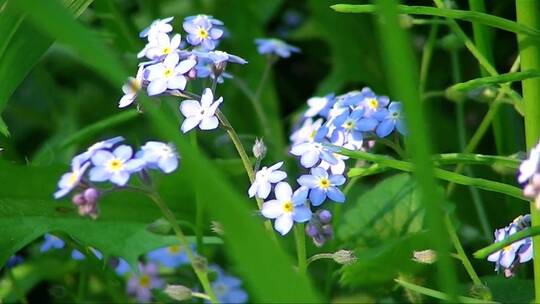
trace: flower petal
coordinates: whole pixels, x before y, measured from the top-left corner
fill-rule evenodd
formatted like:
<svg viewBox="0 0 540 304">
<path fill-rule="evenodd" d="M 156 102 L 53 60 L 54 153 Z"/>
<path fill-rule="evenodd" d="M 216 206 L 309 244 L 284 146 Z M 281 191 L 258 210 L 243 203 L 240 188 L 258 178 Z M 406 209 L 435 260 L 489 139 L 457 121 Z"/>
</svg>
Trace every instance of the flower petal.
<svg viewBox="0 0 540 304">
<path fill-rule="evenodd" d="M 286 182 L 281 182 L 276 185 L 274 192 L 277 199 L 282 202 L 290 201 L 292 196 L 292 190 L 290 185 Z"/>
<path fill-rule="evenodd" d="M 284 235 L 288 233 L 291 229 L 293 225 L 293 220 L 291 215 L 287 214 L 283 214 L 277 218 L 274 225 L 275 229 L 282 235 Z"/>
<path fill-rule="evenodd" d="M 280 216 L 283 212 L 283 203 L 277 200 L 270 200 L 272 201 L 265 202 L 262 206 L 261 210 L 261 214 L 265 217 L 270 219 L 274 219 Z"/>
</svg>

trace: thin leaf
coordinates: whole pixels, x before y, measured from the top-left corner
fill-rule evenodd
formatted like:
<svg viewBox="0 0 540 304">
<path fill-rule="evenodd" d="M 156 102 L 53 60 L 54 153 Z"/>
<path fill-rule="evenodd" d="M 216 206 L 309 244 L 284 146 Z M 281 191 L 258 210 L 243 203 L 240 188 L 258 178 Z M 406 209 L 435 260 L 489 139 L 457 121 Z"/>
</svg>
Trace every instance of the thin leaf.
<svg viewBox="0 0 540 304">
<path fill-rule="evenodd" d="M 491 76 L 474 79 L 464 82 L 455 84 L 448 88 L 448 90 L 461 91 L 468 91 L 476 88 L 513 82 L 520 81 L 531 78 L 540 77 L 540 71 L 536 70 L 527 70 L 529 71 L 516 72 L 510 73 L 500 74 L 496 76 Z"/>
</svg>

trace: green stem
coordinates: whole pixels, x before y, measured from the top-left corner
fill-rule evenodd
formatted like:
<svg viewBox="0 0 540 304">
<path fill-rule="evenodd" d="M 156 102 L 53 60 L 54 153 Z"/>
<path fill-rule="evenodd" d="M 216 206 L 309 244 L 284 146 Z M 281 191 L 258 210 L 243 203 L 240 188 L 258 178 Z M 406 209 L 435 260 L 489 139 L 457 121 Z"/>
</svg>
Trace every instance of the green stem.
<svg viewBox="0 0 540 304">
<path fill-rule="evenodd" d="M 444 217 L 444 221 L 451 240 L 457 253 L 458 258 L 462 263 L 466 271 L 471 279 L 475 285 L 483 285 L 483 284 L 478 275 L 474 269 L 471 263 L 466 254 L 457 234 L 454 226 L 448 214 L 448 212 Z"/>
<path fill-rule="evenodd" d="M 192 297 L 194 297 L 206 300 L 210 300 L 210 297 L 207 295 L 203 293 L 197 292 L 191 292 Z"/>
<path fill-rule="evenodd" d="M 453 300 L 448 294 L 435 290 L 431 289 L 404 281 L 403 280 L 395 279 L 395 282 L 402 286 L 404 288 L 409 289 L 424 295 L 445 301 L 449 301 Z M 461 303 L 473 304 L 484 303 L 496 303 L 496 302 L 484 300 L 476 298 L 467 297 L 461 296 L 457 296 L 457 301 Z"/>
<path fill-rule="evenodd" d="M 308 265 L 307 261 L 306 248 L 305 236 L 304 225 L 303 223 L 299 223 L 295 225 L 294 230 L 295 235 L 296 247 L 298 263 L 298 270 L 301 275 L 305 275 L 307 270 L 307 265 Z"/>
<path fill-rule="evenodd" d="M 198 252 L 204 253 L 203 246 L 204 221 L 204 209 L 201 201 L 199 191 L 201 190 L 197 187 L 195 187 L 195 196 L 196 210 L 195 227 L 196 243 L 196 247 Z M 197 133 L 192 131 L 190 135 L 191 139 L 191 143 L 194 148 L 194 150 L 198 152 L 199 150 L 197 138 Z"/>
<path fill-rule="evenodd" d="M 182 231 L 176 220 L 175 216 L 165 203 L 157 193 L 151 191 L 147 191 L 146 194 L 149 198 L 151 198 L 158 207 L 164 216 L 169 222 L 180 243 L 185 251 L 191 264 L 194 271 L 207 295 L 210 297 L 210 303 L 217 303 L 217 299 L 209 281 L 208 276 L 206 269 L 202 269 L 197 266 L 196 255 L 192 250 L 188 240 Z"/>
<path fill-rule="evenodd" d="M 28 304 L 28 301 L 26 297 L 22 291 L 20 289 L 17 283 L 17 279 L 16 279 L 12 269 L 7 267 L 6 272 L 13 287 L 13 290 L 22 304 Z"/>
<path fill-rule="evenodd" d="M 530 150 L 537 144 L 540 137 L 540 78 L 533 78 L 522 81 L 522 90 L 525 107 L 525 130 L 527 149 Z M 518 44 L 520 53 L 522 70 L 535 69 L 540 69 L 540 45 L 532 41 L 527 37 L 522 35 L 518 35 Z M 516 2 L 517 22 L 535 29 L 540 29 L 540 2 L 533 0 L 521 0 Z M 540 302 L 540 238 L 537 236 L 533 238 L 534 262 L 534 268 L 535 288 L 536 302 Z M 532 227 L 540 226 L 540 212 L 532 203 L 531 208 Z"/>
<path fill-rule="evenodd" d="M 309 266 L 312 262 L 323 259 L 332 259 L 334 258 L 334 254 L 332 253 L 318 253 L 320 254 L 316 254 L 307 259 L 307 266 Z"/>
<path fill-rule="evenodd" d="M 432 159 L 436 164 L 440 165 L 463 164 L 474 164 L 494 166 L 500 166 L 514 170 L 518 168 L 521 162 L 519 159 L 515 158 L 502 156 L 492 155 L 475 154 L 467 153 L 447 153 L 441 154 L 433 155 Z"/>
<path fill-rule="evenodd" d="M 487 14 L 464 10 L 447 9 L 442 7 L 437 8 L 425 6 L 417 6 L 397 5 L 397 12 L 400 14 L 409 14 L 445 17 L 453 21 L 456 19 L 474 22 L 516 33 L 521 33 L 529 35 L 536 38 L 540 38 L 540 30 L 503 18 Z M 376 9 L 375 5 L 361 5 L 341 4 L 331 5 L 331 8 L 338 12 L 347 13 L 375 13 Z"/>
<path fill-rule="evenodd" d="M 435 47 L 438 30 L 438 25 L 434 24 L 431 28 L 428 37 L 427 41 L 423 48 L 420 68 L 419 85 L 419 92 L 423 99 L 428 98 L 426 93 L 425 93 L 429 68 L 434 49 Z"/>
<path fill-rule="evenodd" d="M 486 257 L 495 252 L 502 249 L 507 246 L 513 243 L 518 241 L 529 237 L 534 236 L 540 235 L 540 226 L 533 226 L 535 227 L 530 227 L 517 232 L 509 236 L 503 240 L 499 242 L 494 243 L 481 249 L 477 251 L 473 254 L 475 258 L 482 259 L 486 258 Z"/>
</svg>

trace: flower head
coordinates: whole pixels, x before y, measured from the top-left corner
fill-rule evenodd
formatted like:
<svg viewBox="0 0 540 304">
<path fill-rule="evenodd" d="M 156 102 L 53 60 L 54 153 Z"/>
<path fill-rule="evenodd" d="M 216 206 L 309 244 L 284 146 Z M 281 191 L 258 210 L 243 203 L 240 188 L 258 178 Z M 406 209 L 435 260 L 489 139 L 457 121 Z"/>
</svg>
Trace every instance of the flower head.
<svg viewBox="0 0 540 304">
<path fill-rule="evenodd" d="M 166 267 L 173 268 L 190 263 L 187 255 L 185 251 L 182 247 L 177 245 L 161 248 L 148 253 L 148 259 L 153 262 L 157 262 L 161 264 Z"/>
<path fill-rule="evenodd" d="M 169 23 L 173 20 L 173 17 L 169 17 L 167 18 L 154 20 L 151 25 L 143 30 L 139 35 L 141 38 L 148 37 L 148 41 L 152 41 L 156 39 L 157 35 L 161 33 L 167 33 L 171 32 L 173 28 L 172 27 Z"/>
<path fill-rule="evenodd" d="M 219 303 L 246 303 L 248 299 L 248 295 L 242 288 L 242 284 L 241 280 L 233 276 L 227 274 L 220 268 L 216 264 L 209 267 L 217 274 L 215 280 L 211 284 L 216 296 Z"/>
<path fill-rule="evenodd" d="M 153 263 L 139 264 L 140 275 L 133 274 L 128 281 L 127 288 L 127 293 L 130 295 L 135 296 L 138 302 L 142 303 L 150 301 L 152 297 L 151 289 L 161 288 L 165 286 L 165 282 L 158 277 L 159 271 L 159 267 Z"/>
<path fill-rule="evenodd" d="M 121 145 L 112 152 L 103 150 L 97 151 L 95 155 L 92 158 L 92 162 L 94 166 L 89 173 L 90 181 L 101 182 L 108 180 L 119 186 L 123 186 L 129 181 L 130 174 L 141 170 L 145 164 L 141 159 L 132 159 L 133 153 L 132 148 L 126 145 Z"/>
<path fill-rule="evenodd" d="M 160 94 L 166 91 L 167 89 L 172 90 L 184 90 L 187 83 L 187 79 L 184 75 L 196 65 L 196 61 L 192 58 L 190 58 L 180 61 L 180 57 L 178 53 L 170 53 L 163 61 L 147 67 L 148 74 L 147 79 L 149 82 L 147 89 L 148 95 L 152 96 Z"/>
<path fill-rule="evenodd" d="M 327 129 L 321 128 L 324 120 L 320 118 L 314 121 L 312 118 L 308 118 L 303 121 L 302 126 L 295 131 L 291 134 L 290 139 L 293 145 L 306 142 L 321 141 L 326 134 Z"/>
<path fill-rule="evenodd" d="M 122 90 L 124 94 L 119 101 L 119 108 L 123 108 L 128 106 L 132 104 L 135 100 L 139 93 L 142 88 L 143 83 L 143 79 L 144 65 L 141 65 L 138 70 L 137 74 L 135 78 L 129 77 L 127 82 L 122 86 Z"/>
<path fill-rule="evenodd" d="M 265 39 L 259 38 L 261 39 L 254 39 L 257 46 L 258 52 L 261 54 L 271 55 L 275 55 L 282 58 L 286 58 L 290 57 L 291 53 L 299 53 L 300 49 L 297 47 L 288 44 L 281 40 L 272 38 L 273 39 Z"/>
<path fill-rule="evenodd" d="M 313 142 L 306 142 L 294 145 L 290 151 L 291 154 L 302 157 L 300 159 L 300 164 L 306 168 L 311 168 L 317 165 L 321 159 L 327 162 L 332 165 L 339 163 L 331 151 L 321 143 L 315 141 Z"/>
<path fill-rule="evenodd" d="M 54 198 L 58 199 L 66 195 L 74 189 L 79 183 L 82 177 L 90 164 L 89 162 L 80 163 L 81 158 L 75 158 L 72 163 L 72 167 L 71 172 L 63 174 L 59 182 L 58 181 L 58 186 L 59 190 L 54 193 Z"/>
<path fill-rule="evenodd" d="M 223 35 L 223 30 L 215 27 L 210 18 L 200 16 L 190 19 L 184 21 L 183 26 L 184 30 L 188 33 L 187 40 L 191 45 L 196 46 L 200 45 L 202 47 L 207 50 L 211 50 L 215 49 L 216 45 L 219 40 Z"/>
<path fill-rule="evenodd" d="M 265 202 L 262 207 L 261 212 L 264 217 L 271 219 L 275 219 L 274 228 L 283 235 L 287 234 L 291 229 L 295 221 L 296 222 L 307 222 L 311 217 L 312 213 L 308 206 L 306 206 L 307 193 L 307 189 L 302 187 L 293 192 L 289 184 L 285 182 L 281 182 L 276 185 L 274 192 L 276 199 Z"/>
<path fill-rule="evenodd" d="M 197 126 L 202 130 L 209 130 L 217 128 L 219 124 L 218 119 L 215 114 L 218 107 L 223 101 L 222 97 L 214 101 L 214 97 L 212 91 L 208 88 L 206 88 L 203 93 L 200 102 L 196 100 L 186 100 L 181 103 L 180 108 L 181 113 L 186 117 L 180 129 L 185 133 Z"/>
<path fill-rule="evenodd" d="M 177 169 L 178 165 L 179 157 L 173 145 L 155 141 L 150 141 L 142 146 L 140 151 L 136 155 L 137 158 L 142 159 L 146 163 L 146 167 L 153 169 L 158 168 L 165 173 L 170 173 Z"/>
<path fill-rule="evenodd" d="M 344 184 L 346 180 L 342 175 L 329 175 L 327 171 L 321 167 L 311 168 L 311 174 L 307 175 L 302 175 L 298 180 L 299 184 L 309 189 L 309 198 L 313 205 L 314 206 L 318 206 L 322 204 L 327 197 L 336 202 L 343 203 L 345 200 L 345 196 L 338 187 Z"/>
<path fill-rule="evenodd" d="M 180 34 L 175 34 L 171 39 L 168 34 L 163 33 L 159 33 L 156 35 L 156 39 L 147 45 L 145 53 L 145 56 L 151 60 L 159 59 L 173 53 L 176 53 L 179 47 L 181 42 L 181 38 Z"/>
<path fill-rule="evenodd" d="M 312 97 L 307 100 L 308 108 L 304 114 L 305 117 L 314 117 L 318 115 L 325 117 L 328 115 L 330 109 L 333 105 L 335 101 L 334 94 L 330 94 L 323 97 Z"/>
<path fill-rule="evenodd" d="M 383 110 L 382 113 L 383 118 L 380 124 L 376 127 L 376 135 L 382 138 L 387 136 L 395 129 L 400 133 L 404 135 L 406 134 L 406 130 L 403 118 L 402 111 L 402 106 L 400 102 L 391 102 L 388 107 L 388 110 Z"/>
<path fill-rule="evenodd" d="M 265 199 L 267 198 L 271 191 L 271 184 L 277 183 L 281 181 L 287 177 L 286 172 L 279 170 L 283 164 L 283 162 L 279 162 L 269 167 L 264 167 L 256 172 L 254 181 L 248 190 L 249 197 L 257 196 L 258 198 Z"/>
<path fill-rule="evenodd" d="M 87 161 L 91 159 L 95 153 L 101 150 L 109 149 L 111 148 L 118 143 L 123 142 L 124 138 L 120 136 L 118 136 L 113 138 L 98 142 L 89 147 L 86 151 L 74 157 L 72 163 L 79 162 L 77 163 L 82 164 Z"/>
<path fill-rule="evenodd" d="M 45 234 L 44 236 L 45 240 L 43 244 L 42 244 L 40 248 L 40 252 L 44 252 L 48 251 L 52 249 L 60 249 L 64 247 L 65 246 L 65 242 L 61 239 L 51 234 Z"/>
</svg>

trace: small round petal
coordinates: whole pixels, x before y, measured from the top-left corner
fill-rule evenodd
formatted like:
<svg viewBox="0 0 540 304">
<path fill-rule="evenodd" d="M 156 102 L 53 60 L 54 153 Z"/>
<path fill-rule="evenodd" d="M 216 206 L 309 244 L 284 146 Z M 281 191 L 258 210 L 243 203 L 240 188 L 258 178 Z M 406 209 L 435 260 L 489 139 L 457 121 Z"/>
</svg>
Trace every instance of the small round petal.
<svg viewBox="0 0 540 304">
<path fill-rule="evenodd" d="M 319 153 L 316 151 L 312 150 L 302 155 L 300 161 L 303 167 L 304 166 L 306 168 L 310 168 L 314 166 L 319 160 Z"/>
<path fill-rule="evenodd" d="M 331 175 L 329 179 L 332 185 L 337 186 L 343 185 L 344 184 L 346 180 L 344 176 L 340 175 Z"/>
<path fill-rule="evenodd" d="M 217 128 L 219 124 L 219 121 L 217 117 L 213 116 L 211 117 L 206 117 L 202 119 L 199 125 L 199 128 L 202 130 L 211 130 Z"/>
<path fill-rule="evenodd" d="M 177 76 L 173 77 L 167 81 L 167 86 L 169 89 L 173 89 L 184 90 L 186 86 L 187 82 L 186 78 L 182 75 Z"/>
<path fill-rule="evenodd" d="M 124 162 L 131 158 L 133 154 L 133 151 L 131 147 L 126 145 L 121 145 L 114 150 L 113 153 L 115 156 L 116 157 Z"/>
<path fill-rule="evenodd" d="M 261 210 L 261 214 L 265 217 L 270 219 L 274 219 L 280 216 L 283 212 L 283 203 L 277 200 L 270 200 L 272 201 L 265 202 L 262 206 Z"/>
<path fill-rule="evenodd" d="M 178 159 L 175 155 L 175 157 L 169 157 L 161 158 L 158 162 L 158 167 L 165 173 L 170 173 L 176 170 L 178 166 Z"/>
<path fill-rule="evenodd" d="M 313 206 L 318 206 L 322 204 L 326 198 L 326 192 L 318 188 L 313 188 L 315 189 L 311 189 L 309 194 L 309 198 Z"/>
<path fill-rule="evenodd" d="M 258 185 L 257 196 L 258 197 L 262 199 L 266 199 L 270 193 L 271 191 L 271 184 L 269 183 L 262 183 Z"/>
<path fill-rule="evenodd" d="M 115 173 L 111 175 L 110 180 L 113 183 L 119 186 L 124 186 L 128 181 L 130 176 L 128 172 L 122 171 L 118 171 L 120 172 L 115 172 Z"/>
<path fill-rule="evenodd" d="M 311 211 L 307 206 L 303 205 L 299 206 L 294 207 L 293 215 L 293 219 L 295 222 L 299 222 L 301 223 L 306 222 L 310 220 L 312 216 L 312 212 Z"/>
<path fill-rule="evenodd" d="M 289 184 L 285 182 L 281 182 L 276 185 L 274 192 L 276 197 L 279 201 L 284 202 L 291 200 L 292 194 L 292 190 Z"/>
<path fill-rule="evenodd" d="M 302 186 L 304 186 L 310 188 L 314 188 L 318 186 L 318 180 L 315 176 L 311 175 L 301 175 L 297 180 L 298 183 Z"/>
<path fill-rule="evenodd" d="M 103 166 L 97 166 L 90 169 L 89 174 L 89 178 L 91 181 L 98 182 L 102 182 L 108 180 L 111 175 Z"/>
<path fill-rule="evenodd" d="M 96 166 L 101 166 L 103 165 L 111 159 L 115 157 L 114 156 L 111 152 L 102 150 L 99 150 L 95 152 L 91 159 L 92 163 Z"/>
<path fill-rule="evenodd" d="M 185 119 L 182 124 L 181 127 L 182 132 L 185 133 L 189 131 L 198 125 L 201 121 L 202 120 L 198 117 L 189 117 Z"/>
<path fill-rule="evenodd" d="M 274 225 L 275 229 L 282 235 L 284 235 L 288 233 L 291 229 L 294 223 L 291 215 L 283 214 L 277 218 Z"/>
<path fill-rule="evenodd" d="M 197 63 L 194 59 L 188 59 L 181 61 L 175 68 L 175 72 L 179 74 L 184 74 L 193 68 Z"/>
<path fill-rule="evenodd" d="M 268 180 L 269 182 L 273 183 L 277 183 L 283 180 L 287 177 L 287 173 L 283 171 L 274 171 L 269 175 Z"/>
<path fill-rule="evenodd" d="M 213 94 L 210 88 L 205 88 L 201 97 L 201 101 L 200 101 L 202 108 L 206 109 L 209 108 L 213 101 Z"/>
<path fill-rule="evenodd" d="M 150 82 L 150 83 L 147 88 L 147 92 L 149 96 L 154 96 L 162 93 L 166 91 L 167 87 L 167 82 L 166 80 L 162 78 L 158 78 Z"/>
<path fill-rule="evenodd" d="M 330 187 L 327 192 L 327 196 L 332 200 L 339 203 L 343 203 L 345 200 L 345 195 L 336 187 Z"/>
<path fill-rule="evenodd" d="M 382 121 L 378 127 L 377 126 L 376 132 L 377 136 L 383 138 L 389 135 L 394 129 L 395 125 L 395 121 L 388 119 L 383 121 Z"/>
<path fill-rule="evenodd" d="M 194 116 L 199 115 L 202 109 L 199 102 L 195 100 L 185 100 L 181 103 L 180 107 L 180 110 L 182 114 L 186 117 Z"/>
<path fill-rule="evenodd" d="M 254 182 L 255 183 L 252 183 L 248 190 L 248 194 L 251 199 L 257 192 L 258 183 Z"/>
</svg>

